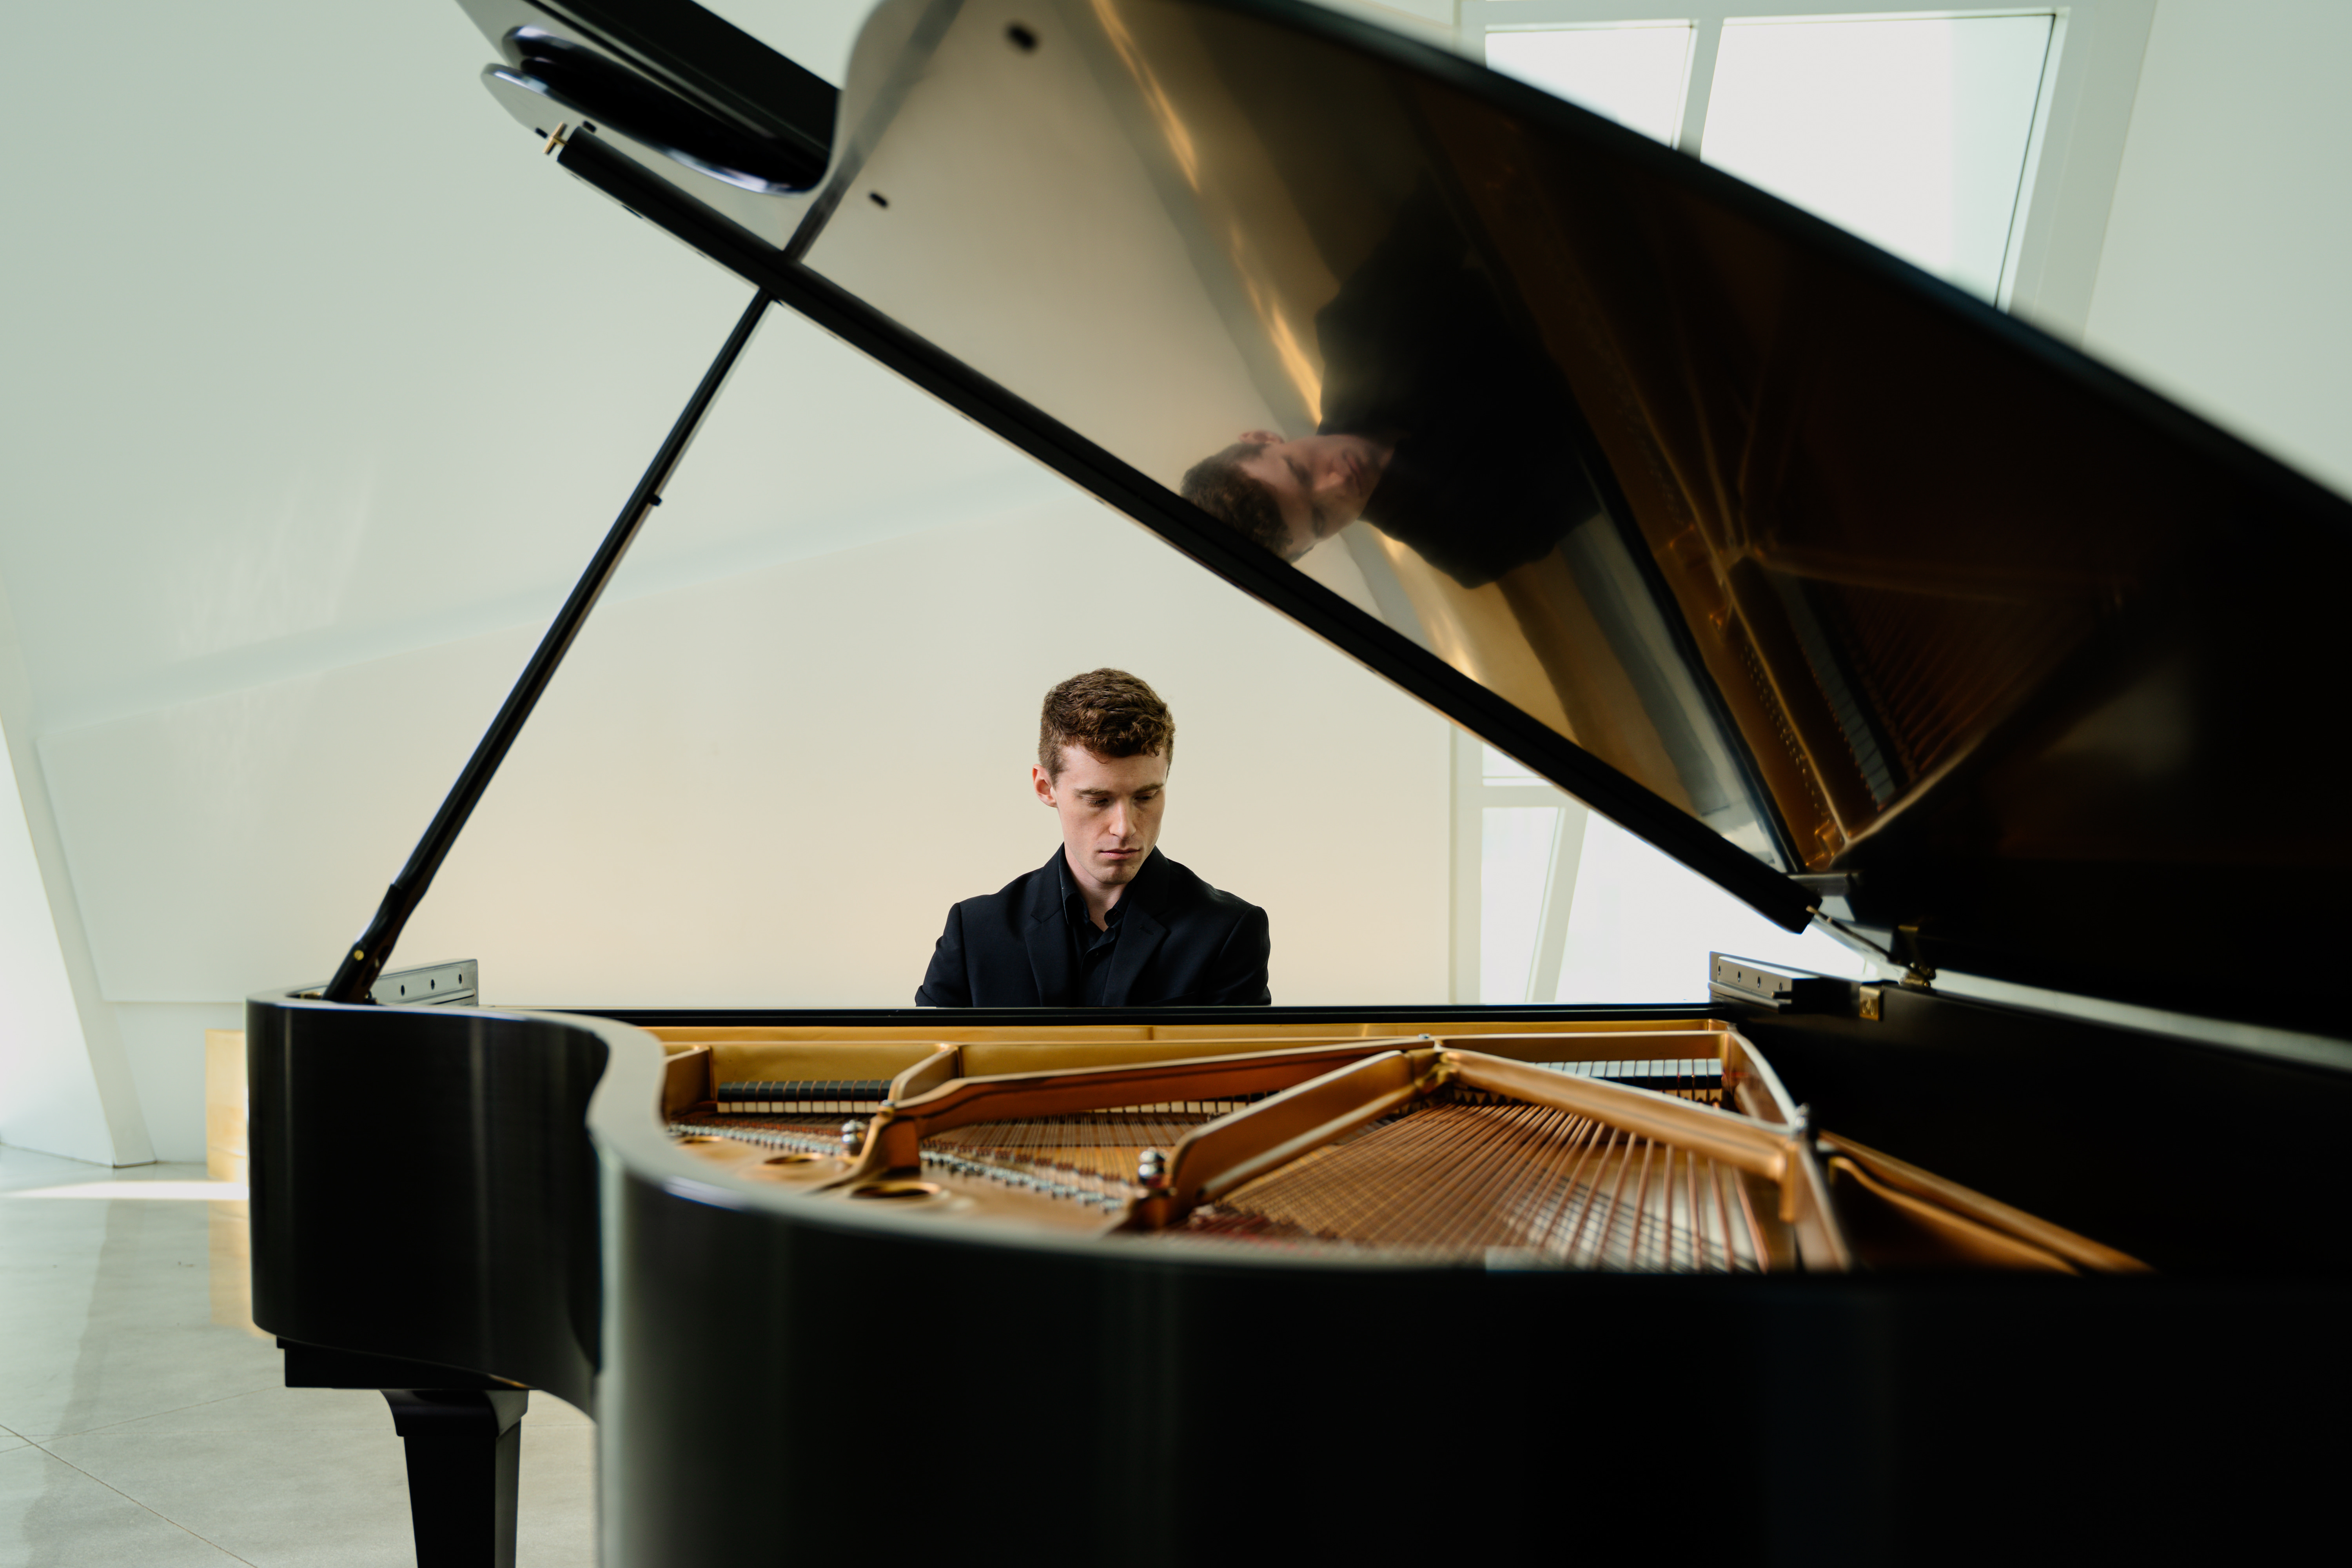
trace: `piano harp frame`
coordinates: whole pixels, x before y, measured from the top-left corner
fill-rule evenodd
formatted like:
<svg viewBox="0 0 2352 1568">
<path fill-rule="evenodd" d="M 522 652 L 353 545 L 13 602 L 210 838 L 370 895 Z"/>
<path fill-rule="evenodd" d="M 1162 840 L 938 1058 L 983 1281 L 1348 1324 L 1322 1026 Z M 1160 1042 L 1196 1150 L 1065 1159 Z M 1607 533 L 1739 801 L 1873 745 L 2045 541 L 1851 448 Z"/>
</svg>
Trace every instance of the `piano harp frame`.
<svg viewBox="0 0 2352 1568">
<path fill-rule="evenodd" d="M 925 1142 L 961 1129 L 1164 1106 L 1264 1098 L 1197 1126 L 1176 1141 L 1159 1169 L 1137 1173 L 1118 1213 L 1097 1226 L 1057 1226 L 1065 1239 L 1154 1237 L 1181 1233 L 1192 1214 L 1371 1125 L 1457 1087 L 1571 1117 L 1606 1132 L 1596 1173 L 1612 1163 L 1604 1146 L 1621 1133 L 1633 1144 L 1707 1163 L 1706 1184 L 1730 1179 L 1759 1269 L 1847 1274 L 1865 1259 L 1840 1217 L 1842 1208 L 1861 1205 L 1874 1245 L 1916 1267 L 1975 1266 L 2071 1272 L 2144 1272 L 2138 1259 L 1854 1142 L 1816 1134 L 1752 1042 L 1718 1024 L 1706 1029 L 1608 1033 L 1618 1048 L 1695 1050 L 1694 1036 L 1718 1059 L 1734 1112 L 1635 1086 L 1549 1071 L 1544 1064 L 1590 1059 L 1569 1033 L 1426 1034 L 1290 1044 L 1280 1038 L 1215 1040 L 1227 1049 L 1193 1057 L 1183 1039 L 1097 1043 L 1091 1047 L 1041 1040 L 987 1041 L 992 1052 L 1083 1052 L 1095 1060 L 1067 1068 L 968 1074 L 963 1046 L 946 1043 L 897 1074 L 879 1110 L 842 1154 L 750 1152 L 726 1122 L 698 1123 L 680 1141 L 701 1166 L 815 1200 L 944 1199 L 958 1195 L 926 1177 Z M 863 1053 L 919 1048 L 917 1045 L 835 1039 L 823 1042 L 700 1041 L 671 1044 L 660 1099 L 665 1118 L 709 1106 L 720 1071 L 716 1048 L 790 1053 L 796 1074 L 875 1076 Z M 1003 1212 L 967 1215 L 968 1196 L 944 1211 L 925 1201 L 890 1205 L 917 1224 L 1024 1226 Z M 1372 1242 L 1357 1250 L 1360 1260 L 1388 1250 Z"/>
</svg>

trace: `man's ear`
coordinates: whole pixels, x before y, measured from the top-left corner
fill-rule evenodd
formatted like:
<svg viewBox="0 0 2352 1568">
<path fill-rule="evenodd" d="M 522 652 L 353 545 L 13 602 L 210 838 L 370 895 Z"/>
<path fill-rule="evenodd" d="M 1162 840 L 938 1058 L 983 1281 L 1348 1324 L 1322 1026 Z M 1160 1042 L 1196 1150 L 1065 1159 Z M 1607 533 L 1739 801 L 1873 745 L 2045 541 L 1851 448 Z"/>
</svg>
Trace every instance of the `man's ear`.
<svg viewBox="0 0 2352 1568">
<path fill-rule="evenodd" d="M 1286 438 L 1276 433 L 1264 430 L 1251 430 L 1240 433 L 1239 441 L 1244 444 L 1265 445 L 1280 445 Z"/>
<path fill-rule="evenodd" d="M 1055 805 L 1053 793 L 1054 781 L 1042 766 L 1032 763 L 1033 786 L 1040 803 L 1051 806 Z"/>
</svg>

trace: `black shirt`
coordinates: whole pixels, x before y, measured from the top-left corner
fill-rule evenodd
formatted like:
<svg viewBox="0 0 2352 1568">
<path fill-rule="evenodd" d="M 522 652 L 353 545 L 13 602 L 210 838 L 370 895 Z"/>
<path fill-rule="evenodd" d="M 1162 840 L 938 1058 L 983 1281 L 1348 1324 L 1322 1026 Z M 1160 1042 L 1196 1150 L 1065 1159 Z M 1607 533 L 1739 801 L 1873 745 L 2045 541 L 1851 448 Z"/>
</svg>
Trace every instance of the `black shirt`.
<svg viewBox="0 0 2352 1568">
<path fill-rule="evenodd" d="M 1065 858 L 1057 860 L 1065 921 L 1072 945 L 1075 970 L 1079 979 L 1080 1005 L 1106 1006 L 1111 964 L 1125 905 L 1124 898 L 1106 911 L 1106 926 L 1098 930 L 1091 921 L 1084 896 L 1071 875 Z"/>
</svg>

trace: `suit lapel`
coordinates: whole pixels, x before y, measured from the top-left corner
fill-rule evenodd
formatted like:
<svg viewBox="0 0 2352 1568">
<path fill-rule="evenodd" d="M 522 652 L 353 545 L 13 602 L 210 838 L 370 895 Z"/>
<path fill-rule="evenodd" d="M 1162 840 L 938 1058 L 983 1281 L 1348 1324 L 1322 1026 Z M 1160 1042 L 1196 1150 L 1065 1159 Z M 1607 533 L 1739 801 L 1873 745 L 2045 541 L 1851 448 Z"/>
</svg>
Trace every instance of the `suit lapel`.
<svg viewBox="0 0 2352 1568">
<path fill-rule="evenodd" d="M 1121 930 L 1112 952 L 1111 966 L 1104 1001 L 1108 1007 L 1127 1005 L 1132 986 L 1140 977 L 1147 963 L 1166 935 L 1165 927 L 1148 909 L 1137 908 L 1127 910 L 1120 918 Z"/>
<path fill-rule="evenodd" d="M 1168 932 L 1154 909 L 1161 857 L 1156 848 L 1120 901 L 1119 935 L 1113 951 L 1104 1005 L 1118 1007 L 1127 1005 L 1132 989 Z"/>
<path fill-rule="evenodd" d="M 1038 1005 L 1048 1006 L 1071 1005 L 1077 1000 L 1070 939 L 1063 917 L 1060 896 L 1062 851 L 1057 846 L 1054 857 L 1031 879 L 1023 908 L 1028 921 L 1024 929 L 1025 944 L 1038 994 Z"/>
</svg>

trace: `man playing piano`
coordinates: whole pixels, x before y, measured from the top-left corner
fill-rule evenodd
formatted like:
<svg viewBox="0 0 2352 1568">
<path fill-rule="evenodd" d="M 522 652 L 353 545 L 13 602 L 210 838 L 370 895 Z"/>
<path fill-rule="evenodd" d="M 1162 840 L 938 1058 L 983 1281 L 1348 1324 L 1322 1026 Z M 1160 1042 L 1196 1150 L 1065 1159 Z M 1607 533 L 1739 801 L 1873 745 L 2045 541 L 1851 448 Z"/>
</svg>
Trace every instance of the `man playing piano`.
<svg viewBox="0 0 2352 1568">
<path fill-rule="evenodd" d="M 1213 887 L 1157 850 L 1175 731 L 1170 710 L 1145 682 L 1123 671 L 1104 668 L 1062 681 L 1045 697 L 1033 784 L 1038 801 L 1056 813 L 1063 840 L 1046 864 L 992 893 L 952 905 L 916 1001 L 930 1006 L 1206 1005 L 1268 1004 L 1269 926 L 1265 911 Z"/>
</svg>

